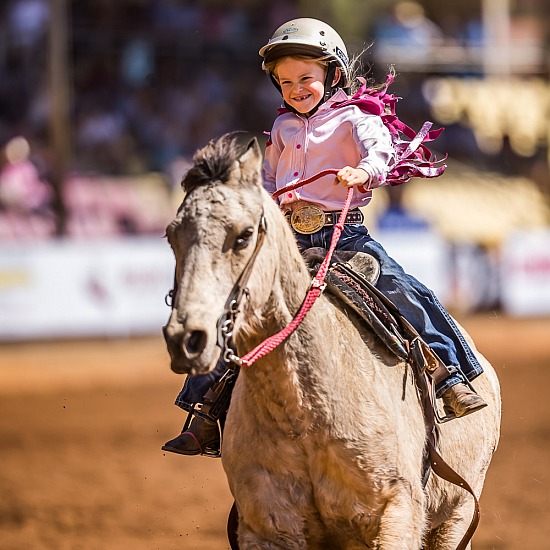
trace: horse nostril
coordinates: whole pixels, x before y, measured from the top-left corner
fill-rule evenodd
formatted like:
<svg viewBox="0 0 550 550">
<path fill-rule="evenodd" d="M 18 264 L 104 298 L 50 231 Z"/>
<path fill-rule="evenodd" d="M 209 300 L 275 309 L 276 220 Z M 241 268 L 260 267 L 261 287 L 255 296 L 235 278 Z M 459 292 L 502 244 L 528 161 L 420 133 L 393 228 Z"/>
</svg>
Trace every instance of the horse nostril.
<svg viewBox="0 0 550 550">
<path fill-rule="evenodd" d="M 205 331 L 195 330 L 189 333 L 185 336 L 183 345 L 186 352 L 189 357 L 199 355 L 205 349 L 206 345 L 207 337 Z"/>
</svg>

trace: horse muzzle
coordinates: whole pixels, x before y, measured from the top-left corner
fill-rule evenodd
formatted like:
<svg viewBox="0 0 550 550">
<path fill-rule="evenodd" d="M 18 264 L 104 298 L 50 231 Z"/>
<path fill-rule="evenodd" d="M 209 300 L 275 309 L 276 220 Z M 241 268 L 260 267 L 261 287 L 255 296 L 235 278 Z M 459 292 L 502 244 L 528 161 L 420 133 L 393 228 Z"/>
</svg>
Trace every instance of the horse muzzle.
<svg viewBox="0 0 550 550">
<path fill-rule="evenodd" d="M 210 345 L 210 337 L 207 331 L 197 327 L 193 328 L 187 328 L 183 325 L 177 322 L 171 320 L 167 325 L 163 327 L 163 334 L 171 360 L 171 368 L 175 373 L 192 375 L 203 374 L 210 371 L 214 368 L 219 357 L 220 349 L 215 345 Z"/>
</svg>

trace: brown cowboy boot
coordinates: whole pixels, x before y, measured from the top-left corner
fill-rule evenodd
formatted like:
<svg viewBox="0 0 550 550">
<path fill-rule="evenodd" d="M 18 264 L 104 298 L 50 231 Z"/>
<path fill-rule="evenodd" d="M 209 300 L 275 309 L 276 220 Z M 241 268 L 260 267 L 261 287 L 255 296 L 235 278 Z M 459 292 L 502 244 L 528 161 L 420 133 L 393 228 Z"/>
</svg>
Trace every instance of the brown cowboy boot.
<svg viewBox="0 0 550 550">
<path fill-rule="evenodd" d="M 464 383 L 459 383 L 446 390 L 442 396 L 445 413 L 450 416 L 454 416 L 458 418 L 462 417 L 477 411 L 487 406 L 487 403 Z"/>
<path fill-rule="evenodd" d="M 180 435 L 164 444 L 160 449 L 184 455 L 198 455 L 219 456 L 220 448 L 220 434 L 217 424 L 200 417 L 195 416 L 191 422 L 187 430 L 182 432 Z"/>
</svg>

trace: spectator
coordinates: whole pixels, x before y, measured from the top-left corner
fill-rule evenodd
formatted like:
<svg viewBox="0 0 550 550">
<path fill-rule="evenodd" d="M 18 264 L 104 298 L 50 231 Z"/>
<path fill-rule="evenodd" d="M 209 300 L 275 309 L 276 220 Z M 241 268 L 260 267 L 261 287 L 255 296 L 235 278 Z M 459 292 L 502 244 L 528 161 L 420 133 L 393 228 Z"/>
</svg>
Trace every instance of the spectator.
<svg viewBox="0 0 550 550">
<path fill-rule="evenodd" d="M 46 213 L 49 209 L 52 196 L 49 186 L 40 178 L 38 170 L 30 159 L 30 145 L 24 137 L 19 136 L 13 138 L 5 145 L 3 152 L 2 167 L 0 171 L 0 209 L 7 210 L 23 214 L 30 213 Z"/>
<path fill-rule="evenodd" d="M 389 55 L 393 55 L 392 62 L 401 61 L 413 61 L 417 62 L 426 61 L 433 48 L 444 43 L 443 32 L 435 23 L 426 17 L 424 9 L 418 2 L 407 0 L 396 3 L 391 15 L 381 18 L 374 31 L 375 45 L 381 57 L 385 58 Z"/>
</svg>

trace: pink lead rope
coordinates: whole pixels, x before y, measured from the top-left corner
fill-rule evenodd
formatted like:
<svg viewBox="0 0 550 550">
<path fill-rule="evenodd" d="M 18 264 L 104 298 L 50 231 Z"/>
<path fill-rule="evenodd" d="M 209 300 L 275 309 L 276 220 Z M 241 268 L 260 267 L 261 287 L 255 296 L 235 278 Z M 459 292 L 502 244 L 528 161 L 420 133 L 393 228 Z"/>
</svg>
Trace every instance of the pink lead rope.
<svg viewBox="0 0 550 550">
<path fill-rule="evenodd" d="M 331 259 L 343 229 L 346 216 L 348 212 L 353 195 L 353 187 L 349 187 L 347 193 L 346 198 L 340 215 L 337 223 L 334 228 L 330 246 L 328 252 L 311 284 L 306 296 L 298 312 L 292 321 L 283 329 L 277 333 L 269 337 L 240 359 L 239 364 L 247 367 L 251 366 L 254 362 L 268 354 L 281 344 L 300 324 L 317 299 L 323 291 L 325 287 L 324 281 L 330 264 Z M 286 191 L 292 190 L 307 184 L 323 176 L 331 174 L 337 174 L 338 170 L 334 169 L 328 169 L 318 173 L 311 177 L 288 186 L 279 190 L 272 195 L 274 199 Z"/>
</svg>

